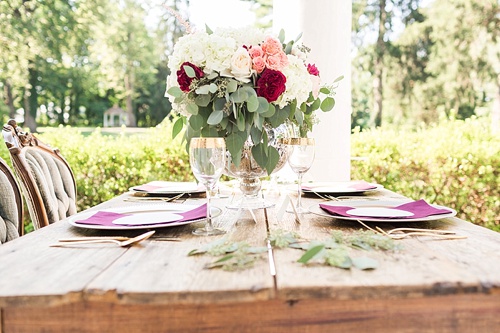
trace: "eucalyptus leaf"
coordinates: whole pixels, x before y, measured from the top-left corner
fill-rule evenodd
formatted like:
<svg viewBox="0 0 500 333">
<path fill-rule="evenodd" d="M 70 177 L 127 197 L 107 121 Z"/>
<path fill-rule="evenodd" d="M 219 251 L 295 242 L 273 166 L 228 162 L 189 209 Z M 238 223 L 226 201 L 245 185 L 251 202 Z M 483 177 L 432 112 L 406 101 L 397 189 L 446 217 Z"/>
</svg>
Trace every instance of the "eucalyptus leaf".
<svg viewBox="0 0 500 333">
<path fill-rule="evenodd" d="M 295 39 L 294 42 L 297 43 L 301 38 L 303 34 L 302 32 L 300 33 L 299 34 Z"/>
<path fill-rule="evenodd" d="M 281 29 L 278 36 L 278 40 L 282 43 L 284 42 L 285 38 L 285 33 L 284 29 Z"/>
<path fill-rule="evenodd" d="M 376 269 L 378 266 L 378 261 L 374 259 L 367 257 L 358 257 L 356 258 L 351 258 L 352 262 L 355 267 L 361 270 L 369 270 Z"/>
<path fill-rule="evenodd" d="M 196 94 L 208 94 L 210 91 L 210 85 L 204 85 L 199 87 L 195 90 Z"/>
<path fill-rule="evenodd" d="M 253 127 L 252 129 L 251 127 L 250 135 L 253 143 L 260 143 L 262 138 L 262 131 L 255 127 Z"/>
<path fill-rule="evenodd" d="M 321 87 L 320 90 L 321 93 L 328 95 L 332 92 L 329 91 L 331 90 L 326 87 Z"/>
<path fill-rule="evenodd" d="M 209 86 L 209 90 L 212 94 L 213 93 L 217 92 L 218 88 L 218 86 L 216 84 L 212 83 Z"/>
<path fill-rule="evenodd" d="M 293 41 L 289 41 L 285 47 L 285 51 L 284 49 L 285 54 L 290 54 L 292 50 L 293 45 Z"/>
<path fill-rule="evenodd" d="M 246 128 L 245 123 L 245 117 L 243 113 L 239 113 L 238 116 L 238 118 L 236 120 L 237 124 L 236 124 L 239 131 L 244 132 Z"/>
<path fill-rule="evenodd" d="M 259 101 L 257 97 L 252 95 L 253 96 L 249 96 L 247 102 L 247 108 L 249 112 L 253 112 L 252 113 L 257 111 L 259 107 Z"/>
<path fill-rule="evenodd" d="M 344 76 L 343 75 L 338 77 L 332 82 L 335 83 L 336 83 L 342 80 L 343 78 L 344 80 Z"/>
<path fill-rule="evenodd" d="M 200 131 L 204 124 L 204 120 L 202 116 L 198 114 L 196 115 L 192 115 L 189 119 L 189 123 L 193 130 L 198 131 Z"/>
<path fill-rule="evenodd" d="M 253 158 L 254 158 L 257 163 L 263 168 L 265 168 L 267 163 L 267 152 L 266 147 L 262 144 L 258 144 L 254 145 L 251 149 Z"/>
<path fill-rule="evenodd" d="M 268 110 L 262 113 L 261 116 L 267 118 L 273 117 L 276 111 L 276 109 L 274 105 L 270 103 L 268 103 Z M 267 103 L 267 100 L 266 101 Z"/>
<path fill-rule="evenodd" d="M 229 80 L 227 83 L 227 92 L 232 93 L 236 91 L 238 87 L 237 81 L 233 80 Z"/>
<path fill-rule="evenodd" d="M 255 254 L 264 253 L 268 251 L 267 247 L 249 247 L 245 250 L 249 253 Z"/>
<path fill-rule="evenodd" d="M 199 110 L 199 106 L 194 103 L 189 103 L 186 107 L 188 113 L 190 113 L 192 115 L 197 115 Z"/>
<path fill-rule="evenodd" d="M 302 126 L 303 124 L 304 119 L 304 115 L 302 111 L 300 111 L 295 113 L 295 118 L 299 126 Z"/>
<path fill-rule="evenodd" d="M 327 97 L 321 102 L 321 106 L 320 106 L 322 111 L 326 112 L 332 110 L 335 105 L 335 100 L 331 97 Z"/>
<path fill-rule="evenodd" d="M 324 249 L 324 245 L 322 244 L 320 245 L 314 246 L 304 253 L 298 261 L 300 263 L 306 264 L 307 263 L 317 255 Z"/>
<path fill-rule="evenodd" d="M 201 133 L 202 137 L 219 137 L 219 134 L 217 130 L 214 126 L 206 126 L 202 128 Z"/>
<path fill-rule="evenodd" d="M 262 131 L 264 122 L 264 118 L 259 115 L 259 113 L 254 113 L 253 122 L 255 127 Z"/>
<path fill-rule="evenodd" d="M 209 28 L 209 27 L 206 23 L 205 25 L 205 29 L 207 34 L 209 35 L 213 34 L 213 32 L 211 28 Z"/>
<path fill-rule="evenodd" d="M 183 96 L 183 92 L 179 87 L 175 86 L 172 87 L 167 90 L 167 92 L 168 94 L 174 97 L 181 97 Z"/>
<path fill-rule="evenodd" d="M 223 116 L 224 115 L 222 111 L 213 111 L 208 118 L 207 123 L 207 124 L 211 125 L 215 125 L 219 124 L 222 120 Z"/>
<path fill-rule="evenodd" d="M 231 94 L 230 95 L 230 101 L 232 101 L 234 103 L 241 103 L 245 102 L 248 98 L 249 97 L 247 92 L 243 89 L 240 88 Z"/>
<path fill-rule="evenodd" d="M 226 106 L 226 102 L 224 98 L 216 98 L 213 104 L 213 107 L 214 111 L 224 111 L 224 110 Z"/>
<path fill-rule="evenodd" d="M 183 118 L 178 118 L 175 122 L 173 126 L 172 133 L 172 138 L 175 138 L 182 130 L 184 125 L 184 121 Z"/>
<path fill-rule="evenodd" d="M 211 101 L 211 95 L 209 94 L 205 94 L 203 95 L 199 95 L 195 97 L 195 102 L 198 106 L 205 107 L 209 105 Z"/>
<path fill-rule="evenodd" d="M 275 168 L 277 164 L 279 161 L 280 156 L 278 151 L 272 146 L 268 146 L 267 159 L 266 165 L 265 167 L 267 171 L 268 175 L 270 175 Z"/>
<path fill-rule="evenodd" d="M 265 98 L 263 97 L 257 97 L 259 105 L 257 110 L 256 112 L 260 113 L 264 113 L 269 111 L 269 104 Z M 261 115 L 264 117 L 265 117 L 265 115 Z"/>
<path fill-rule="evenodd" d="M 191 66 L 185 65 L 184 64 L 183 68 L 186 74 L 189 78 L 195 78 L 196 76 L 194 69 Z"/>
<path fill-rule="evenodd" d="M 242 155 L 240 154 L 242 147 L 243 149 L 244 141 L 239 134 L 235 134 L 237 133 L 233 133 L 229 135 L 228 135 L 226 139 L 226 147 L 231 154 L 234 162 L 235 156 L 238 155 Z"/>
</svg>

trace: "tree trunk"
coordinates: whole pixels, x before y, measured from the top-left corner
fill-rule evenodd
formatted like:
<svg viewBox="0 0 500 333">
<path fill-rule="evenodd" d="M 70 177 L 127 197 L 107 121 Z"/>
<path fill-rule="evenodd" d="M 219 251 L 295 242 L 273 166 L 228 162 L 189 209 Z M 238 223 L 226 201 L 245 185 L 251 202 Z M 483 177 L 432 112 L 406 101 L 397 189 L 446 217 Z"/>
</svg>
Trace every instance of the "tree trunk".
<svg viewBox="0 0 500 333">
<path fill-rule="evenodd" d="M 137 125 L 133 107 L 133 91 L 134 91 L 132 74 L 128 72 L 125 76 L 126 99 L 127 123 L 127 126 L 132 127 L 136 127 Z"/>
<path fill-rule="evenodd" d="M 500 131 L 500 74 L 498 74 L 497 77 L 497 91 L 495 96 L 491 113 L 491 129 L 493 133 L 499 133 Z"/>
<path fill-rule="evenodd" d="M 34 65 L 32 61 L 30 61 L 28 72 L 29 78 L 29 86 L 25 89 L 24 104 L 25 113 L 24 126 L 29 128 L 30 132 L 35 133 L 37 129 L 36 119 L 36 115 L 38 106 L 38 96 L 36 88 L 38 72 L 34 69 Z"/>
<path fill-rule="evenodd" d="M 9 118 L 14 119 L 15 119 L 16 115 L 16 111 L 14 105 L 14 99 L 12 91 L 12 87 L 8 79 L 7 79 L 4 84 L 5 102 L 5 103 L 8 107 L 9 111 Z"/>
<path fill-rule="evenodd" d="M 386 33 L 386 29 L 385 24 L 387 20 L 386 4 L 386 0 L 380 0 L 379 5 L 379 21 L 378 36 L 376 46 L 374 64 L 373 92 L 374 100 L 372 119 L 372 126 L 379 127 L 382 125 L 383 97 L 383 81 L 384 67 L 383 58 L 385 51 L 385 46 L 384 37 Z"/>
</svg>

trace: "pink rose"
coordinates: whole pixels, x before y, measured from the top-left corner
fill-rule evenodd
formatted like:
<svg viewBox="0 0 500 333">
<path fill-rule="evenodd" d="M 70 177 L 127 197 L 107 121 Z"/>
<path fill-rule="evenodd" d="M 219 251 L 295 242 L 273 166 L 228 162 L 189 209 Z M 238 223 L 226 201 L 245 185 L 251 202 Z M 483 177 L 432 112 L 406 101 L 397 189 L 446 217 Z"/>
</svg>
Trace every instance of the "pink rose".
<svg viewBox="0 0 500 333">
<path fill-rule="evenodd" d="M 261 47 L 257 45 L 258 46 L 252 46 L 248 51 L 252 59 L 253 58 L 261 57 L 265 54 L 264 53 Z"/>
<path fill-rule="evenodd" d="M 268 36 L 262 45 L 262 49 L 265 54 L 268 55 L 275 55 L 281 52 L 283 52 L 283 48 L 281 43 L 278 39 Z"/>
<path fill-rule="evenodd" d="M 308 73 L 315 76 L 320 76 L 319 71 L 315 64 L 308 64 L 307 67 Z"/>
<path fill-rule="evenodd" d="M 253 66 L 252 67 L 259 75 L 265 68 L 266 64 L 264 60 L 261 56 L 260 56 L 252 59 Z"/>
<path fill-rule="evenodd" d="M 276 101 L 286 89 L 285 82 L 286 84 L 286 78 L 281 72 L 271 69 L 267 69 L 262 72 L 262 74 L 256 83 L 257 87 L 256 91 L 258 96 L 263 97 L 270 103 Z"/>
<path fill-rule="evenodd" d="M 190 90 L 190 86 L 193 80 L 195 79 L 199 79 L 204 76 L 204 74 L 202 70 L 195 65 L 189 62 L 184 62 L 176 73 L 177 75 L 177 81 L 179 84 L 181 90 L 185 92 L 189 92 Z M 192 68 L 195 72 L 195 77 L 189 77 L 185 71 L 184 66 L 188 66 Z"/>
<path fill-rule="evenodd" d="M 267 58 L 265 58 L 266 66 L 270 69 L 281 71 L 287 64 L 288 66 L 288 60 L 287 56 L 283 53 L 284 54 L 277 53 L 279 54 L 267 56 Z"/>
</svg>

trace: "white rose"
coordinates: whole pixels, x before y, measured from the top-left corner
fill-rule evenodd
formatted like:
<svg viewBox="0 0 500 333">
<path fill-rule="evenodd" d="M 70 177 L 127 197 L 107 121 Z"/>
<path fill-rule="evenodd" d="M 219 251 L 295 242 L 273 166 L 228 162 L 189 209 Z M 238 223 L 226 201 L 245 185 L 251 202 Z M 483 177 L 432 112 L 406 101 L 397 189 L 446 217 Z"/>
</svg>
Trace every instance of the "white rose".
<svg viewBox="0 0 500 333">
<path fill-rule="evenodd" d="M 252 60 L 246 49 L 240 46 L 233 55 L 231 59 L 230 65 L 230 69 L 222 72 L 221 75 L 229 77 L 233 77 L 238 80 L 242 82 L 246 83 L 250 82 L 250 78 L 252 74 Z"/>
</svg>

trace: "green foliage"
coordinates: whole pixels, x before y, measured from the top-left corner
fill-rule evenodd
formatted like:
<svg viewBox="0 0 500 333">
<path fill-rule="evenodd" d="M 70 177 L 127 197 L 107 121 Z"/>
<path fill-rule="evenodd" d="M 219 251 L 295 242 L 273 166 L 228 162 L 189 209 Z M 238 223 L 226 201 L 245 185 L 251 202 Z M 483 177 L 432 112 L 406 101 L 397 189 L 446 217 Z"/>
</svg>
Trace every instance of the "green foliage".
<svg viewBox="0 0 500 333">
<path fill-rule="evenodd" d="M 362 157 L 361 160 L 352 162 L 351 178 L 377 182 L 389 189 L 415 199 L 424 198 L 430 202 L 451 207 L 458 211 L 458 217 L 500 232 L 500 137 L 490 132 L 487 120 L 469 119 L 464 121 L 450 121 L 440 125 L 414 131 L 387 129 L 373 130 L 352 134 L 352 156 Z"/>
<path fill-rule="evenodd" d="M 180 181 L 193 180 L 187 154 L 179 140 L 170 139 L 171 124 L 167 122 L 167 126 L 150 129 L 146 134 L 139 134 L 131 135 L 124 132 L 116 136 L 103 135 L 98 129 L 88 136 L 84 136 L 78 129 L 70 127 L 51 129 L 38 136 L 44 141 L 59 149 L 73 169 L 77 183 L 78 209 L 82 210 L 100 203 L 126 191 L 132 186 L 155 180 L 171 180 Z"/>
</svg>

